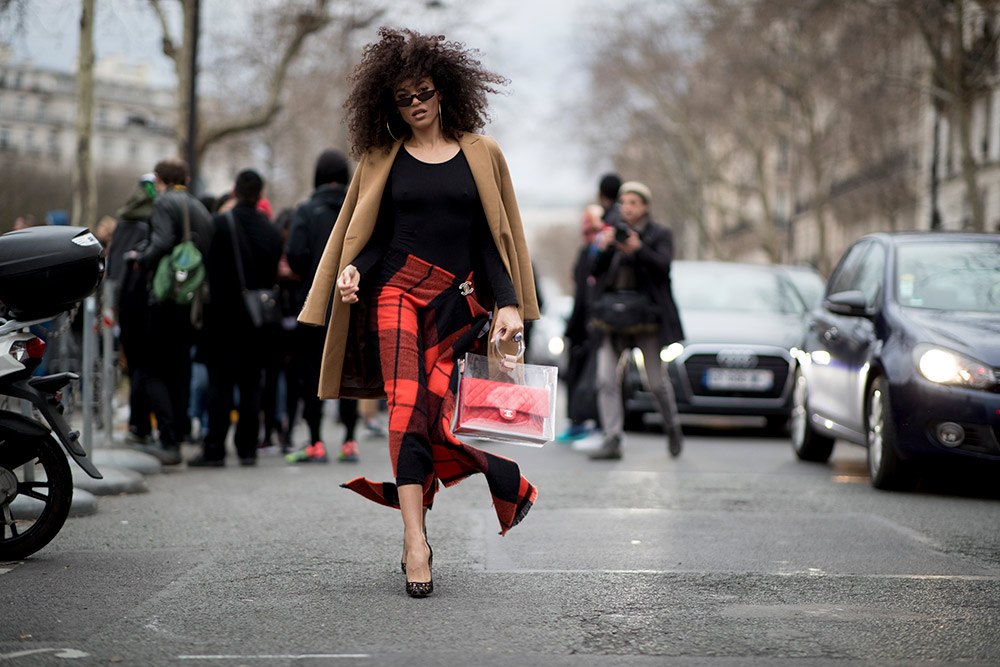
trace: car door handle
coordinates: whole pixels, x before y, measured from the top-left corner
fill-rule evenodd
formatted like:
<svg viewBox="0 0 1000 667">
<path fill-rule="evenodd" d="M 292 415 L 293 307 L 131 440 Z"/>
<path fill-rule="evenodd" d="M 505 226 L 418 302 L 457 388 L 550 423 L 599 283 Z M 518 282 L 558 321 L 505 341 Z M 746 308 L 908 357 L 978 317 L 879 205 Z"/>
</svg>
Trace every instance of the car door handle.
<svg viewBox="0 0 1000 667">
<path fill-rule="evenodd" d="M 836 327 L 832 327 L 823 332 L 823 338 L 828 342 L 836 340 L 839 336 L 839 332 Z"/>
</svg>

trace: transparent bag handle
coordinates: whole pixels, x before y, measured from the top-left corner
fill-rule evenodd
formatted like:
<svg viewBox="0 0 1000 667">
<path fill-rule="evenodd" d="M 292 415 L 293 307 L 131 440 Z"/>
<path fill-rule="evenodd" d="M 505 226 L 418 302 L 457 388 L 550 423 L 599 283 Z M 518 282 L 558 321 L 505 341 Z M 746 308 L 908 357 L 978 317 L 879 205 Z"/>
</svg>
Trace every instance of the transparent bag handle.
<svg viewBox="0 0 1000 667">
<path fill-rule="evenodd" d="M 495 338 L 494 343 L 495 350 L 497 354 L 497 368 L 498 374 L 503 374 L 513 378 L 513 374 L 517 366 L 516 362 L 524 357 L 526 347 L 522 333 L 518 332 L 513 339 L 518 345 L 518 351 L 513 360 L 508 362 L 507 357 L 501 349 L 500 344 L 501 340 L 500 331 Z"/>
</svg>

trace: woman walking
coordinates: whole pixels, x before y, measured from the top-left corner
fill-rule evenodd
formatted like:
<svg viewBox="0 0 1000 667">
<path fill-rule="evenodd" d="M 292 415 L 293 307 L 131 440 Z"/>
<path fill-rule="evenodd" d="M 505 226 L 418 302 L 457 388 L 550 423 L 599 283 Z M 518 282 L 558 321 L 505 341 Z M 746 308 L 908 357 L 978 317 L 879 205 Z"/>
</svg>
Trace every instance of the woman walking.
<svg viewBox="0 0 1000 667">
<path fill-rule="evenodd" d="M 539 317 L 530 260 L 506 162 L 494 138 L 476 133 L 486 123 L 486 95 L 507 81 L 486 69 L 460 44 L 411 31 L 381 28 L 378 42 L 368 45 L 351 78 L 353 89 L 345 104 L 353 153 L 360 161 L 299 319 L 305 323 L 323 326 L 334 288 L 319 389 L 322 398 L 386 396 L 389 409 L 389 445 L 395 483 L 376 483 L 360 477 L 343 485 L 370 499 L 401 510 L 404 527 L 403 569 L 409 596 L 424 597 L 432 593 L 431 550 L 426 538 L 426 512 L 432 505 L 439 483 L 450 486 L 477 472 L 485 475 L 503 534 L 525 517 L 538 492 L 520 473 L 516 462 L 461 443 L 449 432 L 456 378 L 456 357 L 476 348 L 482 351 L 497 338 L 510 342 L 523 328 L 523 321 Z"/>
</svg>

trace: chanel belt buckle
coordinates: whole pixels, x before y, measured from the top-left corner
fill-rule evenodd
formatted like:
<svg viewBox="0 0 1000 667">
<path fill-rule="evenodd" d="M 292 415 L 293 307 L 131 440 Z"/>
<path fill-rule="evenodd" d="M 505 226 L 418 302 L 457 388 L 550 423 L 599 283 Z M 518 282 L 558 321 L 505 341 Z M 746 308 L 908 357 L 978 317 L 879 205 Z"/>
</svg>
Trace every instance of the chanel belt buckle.
<svg viewBox="0 0 1000 667">
<path fill-rule="evenodd" d="M 474 292 L 472 281 L 465 281 L 459 285 L 459 289 L 462 296 L 467 296 Z"/>
</svg>

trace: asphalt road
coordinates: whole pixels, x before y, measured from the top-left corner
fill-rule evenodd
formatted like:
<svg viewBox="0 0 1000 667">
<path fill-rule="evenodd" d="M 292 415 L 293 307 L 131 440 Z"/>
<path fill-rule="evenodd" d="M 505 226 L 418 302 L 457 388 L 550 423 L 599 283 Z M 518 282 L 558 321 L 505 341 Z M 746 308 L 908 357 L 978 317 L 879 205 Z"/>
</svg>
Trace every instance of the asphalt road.
<svg viewBox="0 0 1000 667">
<path fill-rule="evenodd" d="M 862 449 L 839 443 L 829 466 L 798 463 L 787 442 L 748 430 L 690 431 L 682 458 L 671 460 L 660 434 L 630 435 L 622 462 L 590 462 L 583 451 L 553 443 L 540 449 L 492 444 L 493 450 L 516 458 L 541 494 L 526 521 L 501 539 L 484 480 L 477 476 L 441 493 L 427 521 L 434 559 L 435 594 L 426 600 L 408 599 L 398 564 L 402 542 L 399 515 L 337 486 L 360 473 L 379 480 L 390 476 L 384 439 L 361 440 L 361 463 L 288 465 L 277 455 L 264 456 L 259 467 L 172 471 L 148 478 L 148 494 L 100 498 L 98 514 L 70 520 L 53 543 L 25 563 L 0 564 L 0 663 L 21 667 L 37 665 L 463 665 L 500 666 L 722 665 L 1000 665 L 1000 488 L 993 480 L 962 475 L 907 493 L 878 492 L 868 485 Z"/>
</svg>

